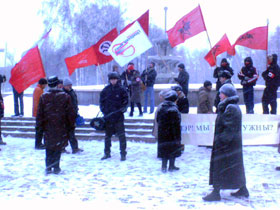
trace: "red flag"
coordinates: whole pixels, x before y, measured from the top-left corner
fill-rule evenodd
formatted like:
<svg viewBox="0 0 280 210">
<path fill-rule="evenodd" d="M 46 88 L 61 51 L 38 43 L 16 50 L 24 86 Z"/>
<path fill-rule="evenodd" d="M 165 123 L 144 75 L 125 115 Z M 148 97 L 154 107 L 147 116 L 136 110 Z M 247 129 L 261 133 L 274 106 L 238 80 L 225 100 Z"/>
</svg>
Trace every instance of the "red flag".
<svg viewBox="0 0 280 210">
<path fill-rule="evenodd" d="M 149 33 L 149 11 L 148 9 L 145 13 L 136 20 L 129 24 L 119 32 L 122 33 L 128 29 L 135 21 L 138 21 L 141 26 L 147 35 L 148 37 Z"/>
<path fill-rule="evenodd" d="M 41 78 L 46 77 L 39 50 L 38 46 L 36 46 L 28 51 L 22 58 L 13 68 L 11 71 L 11 77 L 9 81 L 11 85 L 15 88 L 18 93 L 21 93 L 31 85 L 39 81 L 40 79 Z"/>
<path fill-rule="evenodd" d="M 92 46 L 78 54 L 71 57 L 69 57 L 65 58 L 65 62 L 68 69 L 69 75 L 70 75 L 74 72 L 76 68 L 79 68 L 97 64 L 97 57 L 94 49 L 93 46 Z"/>
<path fill-rule="evenodd" d="M 216 64 L 216 57 L 224 52 L 225 52 L 231 49 L 231 45 L 226 34 L 224 34 L 224 35 L 221 39 L 208 53 L 204 58 L 210 65 L 211 66 L 215 66 Z"/>
<path fill-rule="evenodd" d="M 233 46 L 234 47 L 236 46 L 234 45 L 239 45 L 253 49 L 267 50 L 267 45 L 268 39 L 267 41 L 268 35 L 268 26 L 264 26 L 262 27 L 258 27 L 251 30 L 243 34 L 238 38 Z"/>
<path fill-rule="evenodd" d="M 114 39 L 118 36 L 118 32 L 116 28 L 115 28 L 112 30 L 98 41 L 93 47 L 95 51 L 96 56 L 98 61 L 97 62 L 99 65 L 102 64 L 109 62 L 113 60 L 113 58 L 108 51 L 109 48 Z"/>
<path fill-rule="evenodd" d="M 190 38 L 198 34 L 203 31 L 206 31 L 206 29 L 200 7 L 200 5 L 193 10 L 189 13 L 183 17 L 176 23 L 174 27 L 167 31 L 168 38 L 170 43 L 172 47 L 174 47 L 179 44 L 183 43 L 186 39 Z"/>
</svg>

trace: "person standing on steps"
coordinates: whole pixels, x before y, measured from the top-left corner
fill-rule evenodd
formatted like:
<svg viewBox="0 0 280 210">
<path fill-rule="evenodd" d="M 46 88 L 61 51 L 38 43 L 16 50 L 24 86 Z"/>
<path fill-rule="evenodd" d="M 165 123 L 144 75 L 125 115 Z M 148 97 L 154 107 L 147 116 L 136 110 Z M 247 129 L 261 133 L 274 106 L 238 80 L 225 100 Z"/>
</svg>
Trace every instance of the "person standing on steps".
<svg viewBox="0 0 280 210">
<path fill-rule="evenodd" d="M 214 139 L 211 157 L 209 183 L 214 188 L 212 192 L 203 198 L 204 201 L 221 201 L 220 190 L 223 189 L 240 189 L 236 192 L 231 194 L 232 196 L 239 197 L 249 197 L 249 193 L 246 187 L 246 180 L 243 160 L 242 131 L 242 114 L 238 104 L 239 98 L 236 90 L 232 84 L 223 84 L 219 91 L 221 101 L 218 106 L 218 114 L 215 123 Z"/>
<path fill-rule="evenodd" d="M 127 153 L 126 148 L 126 139 L 124 123 L 124 112 L 126 112 L 128 103 L 128 94 L 124 87 L 118 84 L 119 76 L 116 72 L 108 73 L 108 77 L 110 84 L 108 85 L 101 91 L 99 105 L 100 103 L 100 109 L 104 116 L 105 122 L 105 143 L 104 156 L 100 159 L 103 160 L 111 158 L 111 138 L 113 134 L 117 134 L 115 135 L 119 137 L 121 161 L 125 161 Z"/>
<path fill-rule="evenodd" d="M 14 117 L 20 117 L 24 116 L 24 107 L 23 98 L 24 92 L 18 93 L 14 87 L 12 85 L 13 90 L 14 100 L 14 109 L 15 115 L 11 116 Z M 19 107 L 19 103 L 20 105 L 20 110 Z"/>
<path fill-rule="evenodd" d="M 47 85 L 47 81 L 45 78 L 41 78 L 38 83 L 36 88 L 34 89 L 33 94 L 33 105 L 32 116 L 36 118 L 37 114 L 38 104 L 39 106 L 39 101 L 41 96 L 44 92 L 44 90 Z M 43 130 L 38 130 L 40 129 L 36 127 L 35 130 L 35 149 L 45 149 L 45 145 L 42 143 L 43 137 Z"/>
<path fill-rule="evenodd" d="M 3 99 L 1 89 L 2 91 L 2 83 L 6 82 L 6 76 L 4 75 L 0 75 L 0 145 L 6 145 L 6 141 L 5 143 L 2 138 L 1 127 L 1 120 L 4 116 L 4 101 Z"/>
<path fill-rule="evenodd" d="M 141 82 L 142 82 L 140 78 L 140 72 L 138 70 L 134 70 L 133 73 L 131 80 L 131 99 L 130 97 L 131 110 L 129 116 L 133 116 L 135 102 L 139 110 L 139 116 L 143 116 L 141 102 L 141 91 L 142 93 L 141 86 Z"/>
<path fill-rule="evenodd" d="M 79 111 L 78 105 L 78 101 L 77 96 L 75 92 L 72 87 L 72 82 L 69 78 L 65 78 L 63 82 L 63 91 L 71 97 L 71 101 L 72 105 L 73 106 L 75 110 L 76 116 L 75 118 L 77 118 L 78 114 L 78 109 Z M 74 126 L 73 130 L 69 130 L 69 139 L 70 145 L 72 149 L 72 154 L 74 154 L 79 153 L 84 151 L 78 147 L 78 141 L 75 136 L 75 128 Z"/>
<path fill-rule="evenodd" d="M 175 171 L 180 169 L 175 166 L 175 159 L 181 155 L 181 115 L 175 103 L 178 96 L 176 92 L 171 90 L 166 93 L 164 97 L 165 101 L 161 104 L 160 108 L 157 113 L 158 133 L 158 138 L 159 150 L 158 152 L 159 158 L 162 158 L 162 171 L 163 173 L 167 172 L 167 165 L 169 160 L 169 171 Z"/>
<path fill-rule="evenodd" d="M 182 90 L 185 95 L 186 98 L 188 95 L 189 78 L 189 74 L 186 70 L 185 67 L 186 66 L 182 63 L 178 65 L 178 68 L 179 74 L 177 78 L 174 78 L 174 79 L 182 88 Z"/>
<path fill-rule="evenodd" d="M 60 163 L 61 152 L 68 144 L 69 134 L 69 130 L 73 130 L 75 126 L 75 122 L 76 114 L 74 107 L 72 105 L 70 96 L 61 89 L 57 88 L 58 82 L 57 76 L 52 76 L 48 78 L 48 82 L 49 90 L 40 97 L 39 105 L 38 107 L 36 119 L 36 127 L 43 130 L 44 134 L 44 138 L 46 147 L 46 174 L 54 173 L 57 174 L 61 172 Z"/>
<path fill-rule="evenodd" d="M 144 92 L 144 113 L 147 113 L 148 100 L 148 96 L 150 99 L 150 113 L 151 115 L 154 111 L 154 103 L 155 98 L 154 93 L 154 85 L 156 80 L 157 74 L 156 70 L 155 69 L 155 63 L 151 61 L 147 69 L 143 71 L 143 72 L 141 75 L 141 79 L 146 87 L 145 91 Z"/>
</svg>

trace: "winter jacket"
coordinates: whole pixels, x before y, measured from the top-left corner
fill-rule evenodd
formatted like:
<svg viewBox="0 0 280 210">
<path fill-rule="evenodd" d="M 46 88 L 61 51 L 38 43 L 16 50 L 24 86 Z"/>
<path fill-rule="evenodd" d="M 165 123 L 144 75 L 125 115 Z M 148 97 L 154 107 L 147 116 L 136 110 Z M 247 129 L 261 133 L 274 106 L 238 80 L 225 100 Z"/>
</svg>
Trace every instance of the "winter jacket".
<svg viewBox="0 0 280 210">
<path fill-rule="evenodd" d="M 149 68 L 145 70 L 144 70 L 142 74 L 141 75 L 141 79 L 145 85 L 145 86 L 149 87 L 153 87 L 154 86 L 157 74 L 156 70 L 153 68 Z"/>
<path fill-rule="evenodd" d="M 140 103 L 141 101 L 141 91 L 142 93 L 141 86 L 141 82 L 142 82 L 140 78 L 140 72 L 138 70 L 134 70 L 136 71 L 133 71 L 133 74 L 131 78 L 131 96 L 130 101 L 136 103 Z"/>
<path fill-rule="evenodd" d="M 209 113 L 213 113 L 213 98 L 211 96 L 211 90 L 208 89 L 203 86 L 204 87 L 200 87 L 198 93 L 198 104 L 197 113 L 202 113 L 206 114 Z"/>
<path fill-rule="evenodd" d="M 246 59 L 245 57 L 244 63 L 247 62 L 251 63 L 249 64 L 244 66 L 238 74 L 238 77 L 241 81 L 241 85 L 243 85 L 245 87 L 252 86 L 256 85 L 256 81 L 258 80 L 258 74 L 255 67 L 253 66 L 253 62 L 251 58 L 252 57 L 247 57 Z"/>
<path fill-rule="evenodd" d="M 69 138 L 68 133 L 75 128 L 75 120 L 76 114 L 73 106 L 72 105 L 70 96 L 65 93 L 61 90 L 57 89 L 50 89 L 49 91 L 43 94 L 40 98 L 36 119 L 36 129 L 42 130 L 44 133 L 44 137 L 46 148 L 50 150 L 56 151 L 60 151 L 68 145 L 68 140 Z"/>
<path fill-rule="evenodd" d="M 178 76 L 178 78 L 174 78 L 175 81 L 178 82 L 179 85 L 183 88 L 185 87 L 188 91 L 189 79 L 189 74 L 186 70 L 182 70 L 182 72 L 181 70 Z"/>
<path fill-rule="evenodd" d="M 107 122 L 111 122 L 124 121 L 124 114 L 122 114 L 126 111 L 128 103 L 128 95 L 125 89 L 121 86 L 117 84 L 113 86 L 112 84 L 109 84 L 101 91 L 99 105 L 100 103 L 100 109 L 104 116 Z"/>
<path fill-rule="evenodd" d="M 239 100 L 239 96 L 233 96 L 227 98 L 219 104 L 218 109 L 218 114 L 215 123 L 215 127 L 213 147 L 211 156 L 210 169 L 210 179 L 209 184 L 214 186 L 218 186 L 222 189 L 237 189 L 242 187 L 246 185 L 245 173 L 244 168 L 243 162 L 242 141 L 242 114 L 240 109 L 237 104 Z"/>
<path fill-rule="evenodd" d="M 32 116 L 35 117 L 36 117 L 37 113 L 38 105 L 39 105 L 39 101 L 41 96 L 44 92 L 43 87 L 42 89 L 42 85 L 38 84 L 37 85 L 33 92 L 33 103 Z"/>
<path fill-rule="evenodd" d="M 165 158 L 169 159 L 170 158 L 179 157 L 181 154 L 181 120 L 181 115 L 177 108 L 176 104 L 173 102 L 168 101 L 164 101 L 161 105 L 159 110 L 157 114 L 158 132 L 158 142 L 159 146 L 158 155 L 161 158 Z"/>
<path fill-rule="evenodd" d="M 4 117 L 4 103 L 2 95 L 1 89 L 2 83 L 7 79 L 4 79 L 5 77 L 1 75 L 0 76 L 0 119 Z"/>
<path fill-rule="evenodd" d="M 214 102 L 215 107 L 217 108 L 219 103 L 220 103 L 220 99 L 219 94 L 220 94 L 218 91 Z M 225 84 L 232 84 L 233 86 L 231 79 L 227 79 L 222 85 L 221 83 L 221 86 Z"/>
<path fill-rule="evenodd" d="M 78 109 L 79 111 L 78 105 L 78 101 L 77 96 L 74 90 L 72 89 L 69 91 L 64 88 L 63 87 L 63 91 L 71 97 L 71 101 L 73 106 L 75 110 L 76 116 L 78 115 Z"/>
<path fill-rule="evenodd" d="M 177 101 L 176 99 L 176 104 L 180 113 L 185 113 L 183 114 L 189 113 L 189 103 L 187 97 L 186 98 L 183 92 L 181 92 L 180 96 L 179 94 Z"/>
<path fill-rule="evenodd" d="M 135 71 L 136 70 L 127 70 L 123 72 L 120 77 L 123 82 L 123 86 L 127 89 L 126 90 L 130 91 L 132 78 Z"/>
<path fill-rule="evenodd" d="M 278 90 L 277 89 L 280 83 L 280 69 L 277 63 L 277 55 L 275 54 L 273 54 L 273 58 L 272 63 L 268 66 L 267 70 L 262 73 L 262 77 L 264 78 L 266 87 L 269 88 Z"/>
<path fill-rule="evenodd" d="M 215 68 L 213 75 L 214 78 L 217 78 L 216 85 L 216 91 L 218 91 L 222 85 L 220 81 L 219 80 L 219 76 L 222 72 L 226 70 L 230 72 L 231 75 L 234 75 L 234 71 L 233 70 L 230 66 L 226 59 L 222 59 L 221 63 L 222 65 L 222 62 L 226 62 L 228 64 L 225 67 L 221 65 L 220 67 Z"/>
</svg>

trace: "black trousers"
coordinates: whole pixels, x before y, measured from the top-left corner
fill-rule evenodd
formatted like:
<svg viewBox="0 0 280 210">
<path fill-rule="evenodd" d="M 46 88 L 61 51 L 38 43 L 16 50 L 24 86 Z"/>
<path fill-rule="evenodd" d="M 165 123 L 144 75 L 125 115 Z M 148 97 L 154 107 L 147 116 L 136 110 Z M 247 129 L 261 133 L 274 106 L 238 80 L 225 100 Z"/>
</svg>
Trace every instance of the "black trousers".
<svg viewBox="0 0 280 210">
<path fill-rule="evenodd" d="M 46 149 L 46 168 L 48 169 L 52 168 L 56 168 L 56 169 L 60 168 L 60 167 L 59 163 L 60 164 L 61 153 L 60 149 L 59 151 L 49 150 L 51 149 Z"/>
<path fill-rule="evenodd" d="M 36 131 L 35 136 L 35 147 L 37 147 L 43 144 L 42 142 L 43 136 L 43 130 L 36 127 L 35 130 Z"/>
<path fill-rule="evenodd" d="M 111 151 L 110 149 L 111 147 L 111 138 L 114 133 L 117 137 L 118 135 L 120 146 L 120 151 L 121 155 L 126 155 L 126 140 L 125 131 L 124 122 L 122 119 L 121 121 L 113 122 L 106 122 L 105 127 L 105 146 L 104 153 L 107 155 L 109 155 Z"/>
<path fill-rule="evenodd" d="M 75 129 L 74 129 L 70 131 L 69 134 L 69 139 L 70 145 L 72 149 L 73 152 L 75 150 L 78 149 L 78 142 L 75 136 Z"/>
<path fill-rule="evenodd" d="M 269 105 L 271 106 L 271 110 L 270 113 L 272 114 L 276 114 L 277 112 L 277 91 L 278 87 L 275 88 L 267 87 L 264 90 L 263 96 L 262 98 L 263 114 L 269 114 Z"/>
</svg>

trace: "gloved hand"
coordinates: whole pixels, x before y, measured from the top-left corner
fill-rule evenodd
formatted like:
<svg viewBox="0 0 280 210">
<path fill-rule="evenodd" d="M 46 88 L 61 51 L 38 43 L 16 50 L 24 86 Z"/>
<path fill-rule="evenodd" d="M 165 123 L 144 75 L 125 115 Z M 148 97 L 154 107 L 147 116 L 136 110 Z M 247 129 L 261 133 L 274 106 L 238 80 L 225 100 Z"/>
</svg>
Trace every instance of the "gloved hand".
<svg viewBox="0 0 280 210">
<path fill-rule="evenodd" d="M 243 85 L 246 85 L 247 83 L 248 82 L 244 80 L 240 83 Z"/>
<path fill-rule="evenodd" d="M 131 85 L 131 81 L 128 80 L 127 83 L 129 85 Z"/>
<path fill-rule="evenodd" d="M 246 76 L 245 75 L 244 80 L 248 81 L 250 78 Z"/>
</svg>

